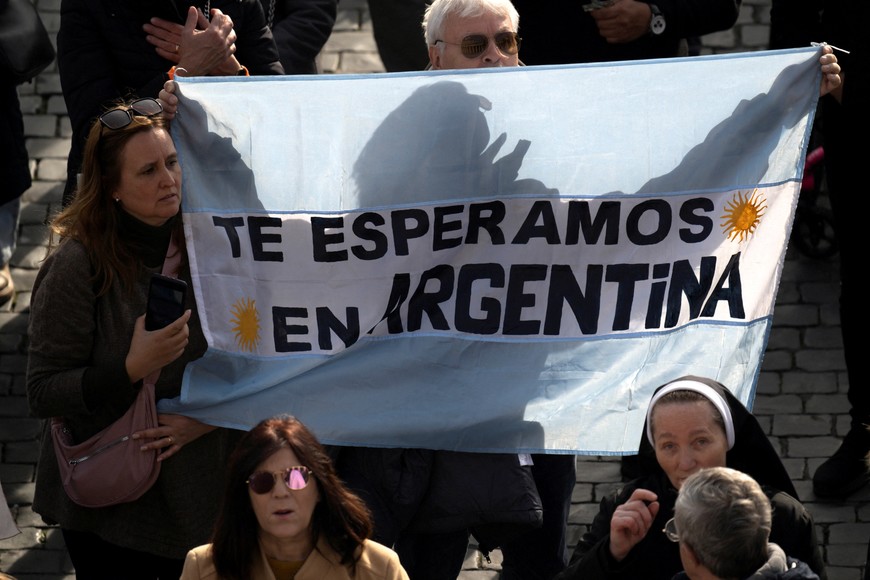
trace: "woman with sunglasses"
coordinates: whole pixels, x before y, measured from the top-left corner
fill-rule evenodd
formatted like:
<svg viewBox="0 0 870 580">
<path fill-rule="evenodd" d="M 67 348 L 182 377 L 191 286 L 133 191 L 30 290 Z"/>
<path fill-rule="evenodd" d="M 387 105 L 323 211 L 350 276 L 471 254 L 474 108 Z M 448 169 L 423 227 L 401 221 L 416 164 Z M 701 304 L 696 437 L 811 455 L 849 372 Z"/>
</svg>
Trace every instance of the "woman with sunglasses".
<svg viewBox="0 0 870 580">
<path fill-rule="evenodd" d="M 669 580 L 682 569 L 678 545 L 670 541 L 664 531 L 666 524 L 674 515 L 674 507 L 679 489 L 689 476 L 707 467 L 729 467 L 750 475 L 761 485 L 771 502 L 774 514 L 770 540 L 783 548 L 786 553 L 807 563 L 822 579 L 826 578 L 811 516 L 798 500 L 796 491 L 782 463 L 754 416 L 722 385 L 714 380 L 692 376 L 685 376 L 659 387 L 650 401 L 639 454 L 642 475 L 604 499 L 589 531 L 581 537 L 569 567 L 556 578 L 560 580 L 622 578 L 643 578 L 649 580 Z"/>
<path fill-rule="evenodd" d="M 83 441 L 112 423 L 128 409 L 146 376 L 157 370 L 156 399 L 178 397 L 186 363 L 203 355 L 206 346 L 190 291 L 183 315 L 160 330 L 146 331 L 144 317 L 151 273 L 160 272 L 173 239 L 173 254 L 181 252 L 180 278 L 191 282 L 184 258 L 181 219 L 181 167 L 160 106 L 155 99 L 142 99 L 105 111 L 90 129 L 85 150 L 83 174 L 75 200 L 52 221 L 52 232 L 61 238 L 39 270 L 32 292 L 27 392 L 32 414 L 45 419 L 61 415 L 77 441 Z M 215 518 L 228 450 L 241 433 L 219 429 L 179 415 L 158 415 L 159 427 L 137 433 L 143 452 L 156 453 L 161 466 L 158 481 L 138 500 L 102 508 L 85 508 L 71 501 L 64 492 L 47 422 L 37 470 L 33 508 L 47 522 L 59 524 L 79 580 L 95 578 L 155 579 L 179 577 L 187 551 L 206 540 Z"/>
<path fill-rule="evenodd" d="M 187 556 L 181 580 L 213 579 L 232 580 L 387 580 L 408 578 L 395 552 L 369 539 L 372 526 L 369 513 L 361 499 L 347 489 L 337 475 L 325 449 L 302 423 L 290 416 L 279 416 L 262 421 L 242 437 L 229 462 L 224 498 L 211 543 L 191 550 Z"/>
</svg>

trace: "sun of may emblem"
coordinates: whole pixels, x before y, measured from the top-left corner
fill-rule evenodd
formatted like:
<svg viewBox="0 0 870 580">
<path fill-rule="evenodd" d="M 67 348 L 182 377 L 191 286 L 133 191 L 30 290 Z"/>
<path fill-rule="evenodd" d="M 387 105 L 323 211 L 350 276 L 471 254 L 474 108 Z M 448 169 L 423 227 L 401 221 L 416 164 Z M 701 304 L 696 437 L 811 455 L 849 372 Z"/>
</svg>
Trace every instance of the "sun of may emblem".
<svg viewBox="0 0 870 580">
<path fill-rule="evenodd" d="M 234 325 L 232 329 L 236 337 L 236 341 L 240 349 L 251 352 L 255 349 L 259 340 L 260 323 L 259 316 L 254 300 L 241 298 L 231 307 L 232 315 L 231 324 Z"/>
<path fill-rule="evenodd" d="M 743 242 L 756 230 L 767 207 L 765 203 L 766 199 L 760 196 L 757 189 L 754 189 L 751 196 L 747 193 L 738 191 L 732 199 L 727 204 L 725 213 L 722 217 L 723 221 L 721 225 L 728 238 L 732 240 L 739 237 L 739 241 Z"/>
</svg>

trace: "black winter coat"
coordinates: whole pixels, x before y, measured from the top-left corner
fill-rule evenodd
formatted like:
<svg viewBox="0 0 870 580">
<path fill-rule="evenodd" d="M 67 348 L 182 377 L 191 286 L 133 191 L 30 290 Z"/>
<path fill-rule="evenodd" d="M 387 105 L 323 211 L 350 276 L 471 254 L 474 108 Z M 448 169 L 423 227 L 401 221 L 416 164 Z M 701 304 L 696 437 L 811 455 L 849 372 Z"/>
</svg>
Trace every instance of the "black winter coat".
<svg viewBox="0 0 870 580">
<path fill-rule="evenodd" d="M 3 154 L 0 158 L 0 205 L 4 205 L 17 198 L 30 187 L 31 182 L 28 153 L 25 146 L 23 119 L 17 92 L 17 87 L 10 78 L 4 76 L 0 83 L 0 150 Z M 0 9 L 5 9 L 9 0 L 0 0 Z"/>
<path fill-rule="evenodd" d="M 517 454 L 471 453 L 414 449 L 396 449 L 353 447 L 342 447 L 336 464 L 340 475 L 352 489 L 361 495 L 372 510 L 375 522 L 374 538 L 389 545 L 405 530 L 420 533 L 448 533 L 467 529 L 475 536 L 482 551 L 487 552 L 525 531 L 541 526 L 543 519 L 541 502 L 530 466 L 521 466 Z"/>
<path fill-rule="evenodd" d="M 520 15 L 519 33 L 523 40 L 520 58 L 528 65 L 617 61 L 672 57 L 678 56 L 685 45 L 685 39 L 731 28 L 739 15 L 741 0 L 654 0 L 666 20 L 665 31 L 659 36 L 645 35 L 631 42 L 615 44 L 608 43 L 599 33 L 597 24 L 591 15 L 582 8 L 589 0 L 512 0 Z"/>
<path fill-rule="evenodd" d="M 154 46 L 148 43 L 142 25 L 154 15 L 184 23 L 188 6 L 194 3 L 171 0 L 61 0 L 61 19 L 57 42 L 58 63 L 61 85 L 72 127 L 72 142 L 68 166 L 68 183 L 64 193 L 65 203 L 70 200 L 82 159 L 84 143 L 91 124 L 100 113 L 120 99 L 135 97 L 157 97 L 173 64 L 157 55 Z M 276 47 L 258 0 L 212 0 L 209 8 L 220 10 L 232 18 L 237 36 L 235 57 L 254 75 L 283 74 Z"/>
<path fill-rule="evenodd" d="M 3 185 L 0 189 L 0 205 L 6 204 L 19 196 L 31 186 L 31 178 L 28 165 L 29 156 L 25 146 L 23 119 L 17 93 L 17 88 L 7 78 L 0 82 L 0 150 L 3 154 L 0 158 L 0 181 Z"/>
<path fill-rule="evenodd" d="M 267 23 L 271 30 L 280 56 L 280 60 L 286 74 L 313 74 L 317 72 L 315 59 L 322 49 L 331 34 L 337 13 L 337 0 L 260 0 L 266 17 Z"/>
<path fill-rule="evenodd" d="M 632 579 L 636 578 L 669 580 L 682 569 L 678 545 L 668 540 L 662 531 L 666 523 L 673 515 L 677 492 L 656 460 L 654 450 L 646 435 L 646 422 L 639 446 L 639 464 L 642 475 L 614 494 L 604 499 L 589 531 L 580 539 L 569 566 L 556 580 Z M 780 545 L 787 554 L 808 563 L 822 580 L 827 577 L 811 516 L 799 501 L 793 485 L 783 465 L 757 420 L 741 402 L 720 383 L 703 377 L 686 376 L 675 380 L 690 380 L 703 383 L 718 392 L 730 409 L 735 435 L 735 445 L 726 453 L 726 465 L 750 475 L 760 484 L 772 503 L 773 517 L 770 541 Z M 609 553 L 609 524 L 616 507 L 626 502 L 638 487 L 657 493 L 660 509 L 647 535 L 622 562 L 616 562 Z M 656 392 L 665 387 L 668 383 L 659 387 Z"/>
</svg>

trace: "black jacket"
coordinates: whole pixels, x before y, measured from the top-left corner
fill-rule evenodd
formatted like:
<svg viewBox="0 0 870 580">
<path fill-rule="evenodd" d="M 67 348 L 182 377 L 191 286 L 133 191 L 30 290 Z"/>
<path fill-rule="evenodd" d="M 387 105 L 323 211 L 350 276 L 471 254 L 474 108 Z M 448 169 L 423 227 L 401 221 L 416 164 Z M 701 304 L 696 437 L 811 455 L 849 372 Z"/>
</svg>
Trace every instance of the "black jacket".
<svg viewBox="0 0 870 580">
<path fill-rule="evenodd" d="M 317 72 L 315 59 L 331 34 L 337 13 L 337 0 L 261 0 L 267 23 L 271 30 L 280 56 L 280 60 L 286 74 L 312 74 Z"/>
<path fill-rule="evenodd" d="M 543 519 L 541 502 L 530 466 L 521 466 L 517 454 L 471 453 L 414 449 L 397 449 L 354 447 L 342 447 L 338 455 L 337 465 L 340 476 L 364 499 L 373 513 L 375 522 L 374 539 L 390 546 L 404 530 L 419 533 L 448 533 L 467 529 L 475 536 L 482 551 L 487 552 L 524 531 L 540 527 Z"/>
<path fill-rule="evenodd" d="M 0 205 L 3 205 L 18 197 L 31 186 L 31 181 L 28 152 L 25 146 L 23 119 L 17 92 L 17 87 L 7 75 L 0 82 L 0 150 L 3 154 L 0 158 L 0 183 L 4 184 L 0 190 Z M 0 13 L 6 6 L 9 0 L 0 0 Z"/>
<path fill-rule="evenodd" d="M 68 166 L 68 182 L 64 194 L 65 202 L 69 201 L 81 163 L 84 145 L 90 125 L 101 112 L 118 100 L 133 97 L 156 97 L 167 79 L 172 63 L 158 56 L 153 46 L 147 42 L 142 26 L 152 15 L 184 23 L 189 3 L 172 0 L 62 0 L 60 25 L 57 41 L 58 65 L 62 89 L 72 127 L 72 142 Z M 258 0 L 212 0 L 209 5 L 232 17 L 237 36 L 235 57 L 254 75 L 283 74 L 276 47 Z"/>
<path fill-rule="evenodd" d="M 0 195 L 0 206 L 18 197 L 31 186 L 31 178 L 28 163 L 29 158 L 25 145 L 23 119 L 18 98 L 16 86 L 9 80 L 5 79 L 0 83 L 0 150 L 3 154 L 0 158 L 0 181 L 3 185 Z"/>
<path fill-rule="evenodd" d="M 629 43 L 609 44 L 599 33 L 597 25 L 591 15 L 583 10 L 584 0 L 512 0 L 520 15 L 519 33 L 522 38 L 521 58 L 527 65 L 576 63 L 631 60 L 679 56 L 684 39 L 731 28 L 737 20 L 741 0 L 654 0 L 666 20 L 666 29 L 661 36 L 647 35 Z"/>
</svg>

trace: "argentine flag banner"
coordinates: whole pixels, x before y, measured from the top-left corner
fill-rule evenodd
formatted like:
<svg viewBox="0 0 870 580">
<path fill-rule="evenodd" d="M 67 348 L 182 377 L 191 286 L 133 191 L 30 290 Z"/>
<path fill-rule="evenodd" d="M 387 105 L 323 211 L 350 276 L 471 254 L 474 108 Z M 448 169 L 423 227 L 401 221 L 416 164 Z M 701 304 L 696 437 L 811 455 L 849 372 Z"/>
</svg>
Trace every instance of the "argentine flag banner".
<svg viewBox="0 0 870 580">
<path fill-rule="evenodd" d="M 194 78 L 179 80 L 180 108 L 172 129 L 183 170 L 183 218 L 194 291 L 209 350 L 187 369 L 180 398 L 160 403 L 160 412 L 181 413 L 214 425 L 248 429 L 267 416 L 293 413 L 328 444 L 506 452 L 621 454 L 637 450 L 647 405 L 655 387 L 688 373 L 717 379 L 751 407 L 768 336 L 821 79 L 817 48 L 637 62 L 489 70 L 245 78 Z"/>
</svg>

